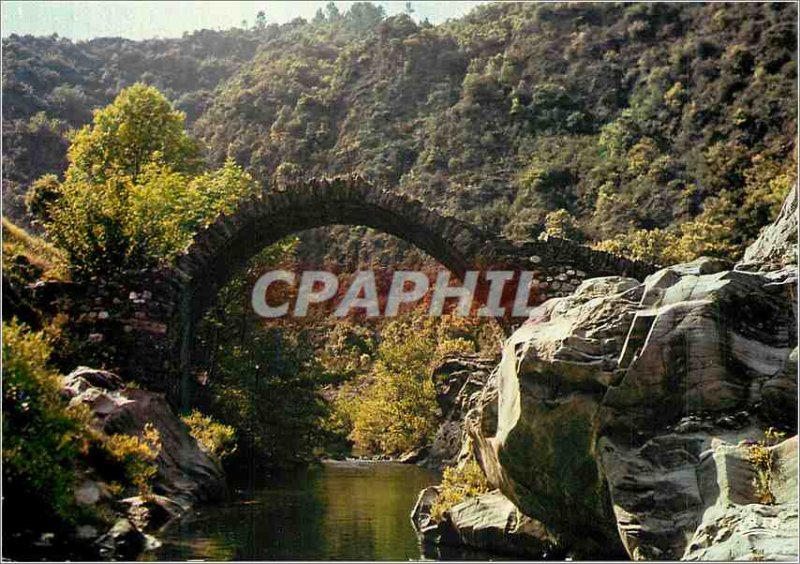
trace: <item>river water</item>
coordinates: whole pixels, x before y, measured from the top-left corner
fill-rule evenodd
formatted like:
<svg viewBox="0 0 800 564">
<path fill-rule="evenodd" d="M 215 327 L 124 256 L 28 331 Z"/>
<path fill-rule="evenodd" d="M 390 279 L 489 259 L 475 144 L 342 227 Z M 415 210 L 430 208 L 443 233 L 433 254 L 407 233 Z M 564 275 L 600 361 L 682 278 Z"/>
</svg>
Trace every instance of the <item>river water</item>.
<svg viewBox="0 0 800 564">
<path fill-rule="evenodd" d="M 438 476 L 417 466 L 383 462 L 326 462 L 320 467 L 313 467 L 270 481 L 268 485 L 249 492 L 235 491 L 227 502 L 202 506 L 170 525 L 158 535 L 164 545 L 147 555 L 147 559 L 170 560 L 202 559 L 207 560 L 416 560 L 424 557 L 408 517 L 420 490 L 439 481 Z M 465 554 L 452 554 L 456 558 L 470 557 Z M 436 557 L 442 554 L 425 554 Z"/>
</svg>

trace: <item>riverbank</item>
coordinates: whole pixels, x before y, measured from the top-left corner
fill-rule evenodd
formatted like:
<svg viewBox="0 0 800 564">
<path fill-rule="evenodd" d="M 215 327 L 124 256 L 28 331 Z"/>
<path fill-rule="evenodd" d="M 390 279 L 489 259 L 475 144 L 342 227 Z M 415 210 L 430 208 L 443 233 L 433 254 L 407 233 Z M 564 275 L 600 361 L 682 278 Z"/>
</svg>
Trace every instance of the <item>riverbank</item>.
<svg viewBox="0 0 800 564">
<path fill-rule="evenodd" d="M 91 447 L 84 464 L 75 470 L 74 488 L 67 494 L 75 498 L 69 502 L 77 508 L 71 522 L 50 530 L 21 531 L 18 536 L 4 537 L 4 556 L 16 559 L 129 560 L 159 545 L 157 531 L 167 523 L 186 514 L 194 506 L 223 499 L 226 491 L 225 475 L 218 461 L 205 452 L 161 394 L 126 385 L 118 375 L 106 371 L 81 367 L 61 379 L 61 397 L 69 401 L 70 409 L 85 410 L 87 419 L 81 423 L 87 425 L 95 441 L 115 446 L 107 454 Z M 132 478 L 132 485 L 125 481 Z"/>
</svg>

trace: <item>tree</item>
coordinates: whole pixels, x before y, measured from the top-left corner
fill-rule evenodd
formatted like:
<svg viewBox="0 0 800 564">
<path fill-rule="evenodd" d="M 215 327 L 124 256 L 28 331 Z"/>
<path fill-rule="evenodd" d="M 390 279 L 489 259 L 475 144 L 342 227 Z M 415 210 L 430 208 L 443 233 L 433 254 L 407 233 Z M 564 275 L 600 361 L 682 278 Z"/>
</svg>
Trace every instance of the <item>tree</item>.
<svg viewBox="0 0 800 564">
<path fill-rule="evenodd" d="M 170 103 L 156 88 L 138 83 L 121 91 L 112 104 L 95 112 L 92 124 L 85 126 L 75 134 L 68 152 L 69 166 L 66 175 L 67 182 L 80 182 L 101 183 L 113 178 L 126 177 L 135 182 L 148 164 L 157 163 L 180 172 L 192 172 L 198 169 L 198 147 L 185 131 L 185 114 L 174 109 Z"/>
<path fill-rule="evenodd" d="M 462 330 L 456 318 L 446 316 L 436 320 L 425 315 L 421 308 L 386 325 L 381 333 L 381 341 L 368 389 L 349 405 L 352 428 L 351 437 L 357 446 L 366 451 L 395 454 L 423 446 L 433 437 L 441 416 L 437 402 L 431 371 L 434 364 L 448 353 L 474 351 L 475 343 L 459 336 Z"/>
<path fill-rule="evenodd" d="M 325 7 L 325 11 L 328 22 L 333 22 L 338 21 L 341 17 L 340 12 L 334 1 L 329 1 Z"/>
<path fill-rule="evenodd" d="M 67 253 L 72 271 L 80 276 L 100 273 L 113 274 L 121 270 L 147 267 L 171 257 L 188 243 L 194 232 L 223 211 L 231 212 L 240 200 L 257 192 L 255 181 L 230 160 L 221 169 L 198 174 L 197 146 L 183 129 L 183 114 L 174 110 L 164 96 L 154 88 L 138 84 L 122 91 L 111 105 L 95 113 L 93 124 L 82 129 L 75 137 L 69 151 L 70 164 L 63 183 L 59 185 L 54 177 L 46 176 L 36 182 L 28 198 L 31 209 L 37 211 L 54 243 Z"/>
<path fill-rule="evenodd" d="M 257 13 L 255 20 L 255 29 L 260 30 L 264 30 L 267 24 L 266 15 L 265 11 L 262 10 Z"/>
</svg>

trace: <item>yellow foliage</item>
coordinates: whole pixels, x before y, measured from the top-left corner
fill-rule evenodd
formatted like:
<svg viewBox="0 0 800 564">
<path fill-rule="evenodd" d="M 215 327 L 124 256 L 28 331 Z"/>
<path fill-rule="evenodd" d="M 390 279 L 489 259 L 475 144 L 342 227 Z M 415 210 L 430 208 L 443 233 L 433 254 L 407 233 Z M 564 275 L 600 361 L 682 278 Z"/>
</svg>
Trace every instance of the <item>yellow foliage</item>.
<svg viewBox="0 0 800 564">
<path fill-rule="evenodd" d="M 774 452 L 769 448 L 782 441 L 785 437 L 785 433 L 778 431 L 771 427 L 766 430 L 764 439 L 750 446 L 748 454 L 748 460 L 754 468 L 756 472 L 753 482 L 757 497 L 760 503 L 765 504 L 775 504 L 775 498 L 772 488 L 772 483 L 774 475 Z"/>
<path fill-rule="evenodd" d="M 220 460 L 236 452 L 236 433 L 233 427 L 221 423 L 195 409 L 190 415 L 182 417 L 183 422 L 189 427 L 191 436 L 197 441 L 203 451 Z"/>
<path fill-rule="evenodd" d="M 423 446 L 431 439 L 437 428 L 441 417 L 432 376 L 432 368 L 444 357 L 455 352 L 475 352 L 475 342 L 467 339 L 469 323 L 455 316 L 448 315 L 437 319 L 424 314 L 423 307 L 388 323 L 383 329 L 376 361 L 369 376 L 370 383 L 367 388 L 359 393 L 357 400 L 342 401 L 339 406 L 350 413 L 341 419 L 353 422 L 350 437 L 358 448 L 371 452 L 397 454 Z"/>
<path fill-rule="evenodd" d="M 73 520 L 78 512 L 73 494 L 76 471 L 81 465 L 81 458 L 88 450 L 92 437 L 89 431 L 89 410 L 83 405 L 69 406 L 61 396 L 60 376 L 46 365 L 52 348 L 44 334 L 30 331 L 27 327 L 15 321 L 3 324 L 3 349 L 2 353 L 3 383 L 2 452 L 4 509 L 17 508 L 18 521 L 11 524 L 11 530 L 18 526 L 23 528 L 28 518 L 43 519 L 54 517 L 67 521 Z"/>
<path fill-rule="evenodd" d="M 161 441 L 159 432 L 152 423 L 147 423 L 143 429 L 141 437 L 123 434 L 112 435 L 106 439 L 104 446 L 107 452 L 113 460 L 123 465 L 127 478 L 138 488 L 140 497 L 147 498 L 152 496 L 151 481 L 157 473 L 157 466 L 155 462 L 161 451 Z"/>
<path fill-rule="evenodd" d="M 68 273 L 66 267 L 66 258 L 63 252 L 41 238 L 31 234 L 3 216 L 2 221 L 2 229 L 3 241 L 2 245 L 4 270 L 10 267 L 15 261 L 16 257 L 23 257 L 31 265 L 38 270 L 37 274 L 42 278 L 60 280 L 68 278 Z"/>
<path fill-rule="evenodd" d="M 549 213 L 545 217 L 545 231 L 547 235 L 564 239 L 581 239 L 581 233 L 577 222 L 570 214 L 567 210 L 563 208 Z"/>
<path fill-rule="evenodd" d="M 444 470 L 442 482 L 439 487 L 439 496 L 430 508 L 432 520 L 440 521 L 449 509 L 469 498 L 478 496 L 489 491 L 489 484 L 480 466 L 474 460 L 470 460 L 460 467 L 449 467 Z"/>
</svg>

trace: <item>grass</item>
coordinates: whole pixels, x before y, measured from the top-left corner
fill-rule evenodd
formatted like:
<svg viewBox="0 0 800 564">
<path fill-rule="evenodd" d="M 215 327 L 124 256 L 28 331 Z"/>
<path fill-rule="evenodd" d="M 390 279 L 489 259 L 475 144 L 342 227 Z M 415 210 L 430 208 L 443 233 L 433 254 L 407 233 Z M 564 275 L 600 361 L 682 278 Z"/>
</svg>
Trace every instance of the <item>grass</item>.
<svg viewBox="0 0 800 564">
<path fill-rule="evenodd" d="M 4 217 L 2 221 L 2 237 L 3 265 L 4 271 L 23 264 L 28 265 L 29 275 L 37 278 L 53 280 L 67 280 L 69 276 L 65 254 L 42 238 L 29 233 L 25 230 Z"/>
</svg>

